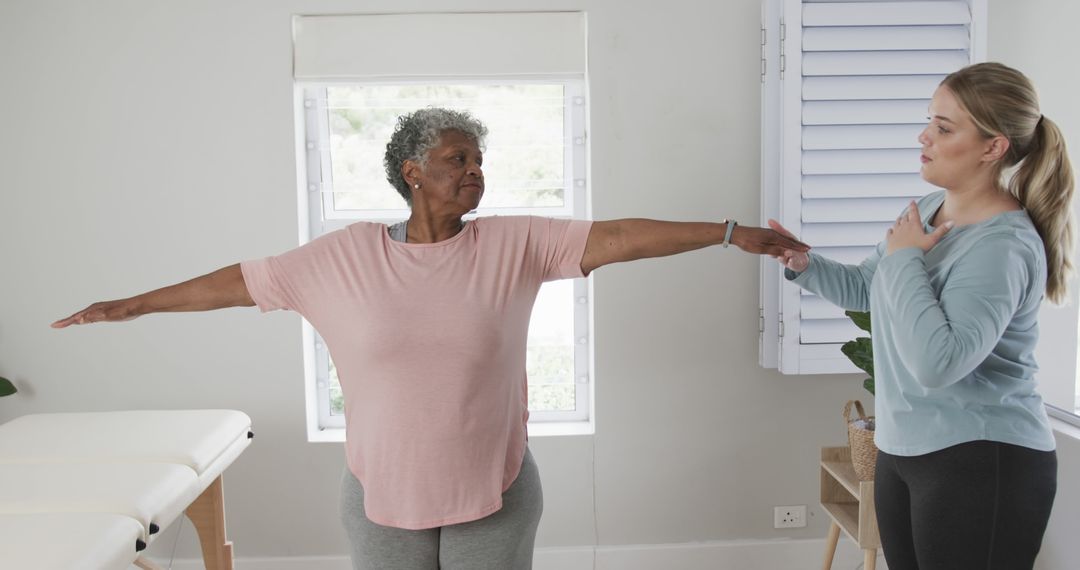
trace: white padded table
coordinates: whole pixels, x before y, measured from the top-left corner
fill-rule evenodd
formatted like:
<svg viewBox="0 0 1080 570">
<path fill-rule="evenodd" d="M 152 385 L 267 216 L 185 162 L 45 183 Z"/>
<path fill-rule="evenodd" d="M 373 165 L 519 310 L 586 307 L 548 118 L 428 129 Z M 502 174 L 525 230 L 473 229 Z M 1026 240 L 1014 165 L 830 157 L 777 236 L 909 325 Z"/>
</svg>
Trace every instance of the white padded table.
<svg viewBox="0 0 1080 570">
<path fill-rule="evenodd" d="M 39 513 L 108 513 L 126 516 L 138 522 L 143 530 L 141 539 L 149 543 L 153 532 L 172 523 L 201 493 L 195 473 L 187 466 L 163 463 L 77 463 L 71 464 L 43 463 L 0 465 L 0 514 Z"/>
<path fill-rule="evenodd" d="M 92 513 L 45 513 L 41 514 L 0 515 L 0 557 L 4 568 L 21 569 L 54 569 L 79 570 L 127 569 L 135 558 L 138 538 L 143 528 L 133 519 L 120 515 Z"/>
<path fill-rule="evenodd" d="M 0 426 L 0 463 L 78 463 L 155 462 L 188 465 L 207 486 L 250 444 L 251 420 L 245 413 L 234 410 L 168 410 L 140 411 L 33 414 L 14 419 Z"/>
<path fill-rule="evenodd" d="M 222 473 L 242 452 L 251 441 L 251 420 L 245 413 L 232 410 L 165 410 L 36 414 L 21 417 L 0 426 L 0 517 L 56 515 L 107 515 L 124 517 L 136 525 L 141 549 L 153 534 L 186 512 L 198 531 L 207 570 L 232 569 L 232 549 L 225 537 Z M 129 548 L 130 559 L 116 570 L 126 570 L 137 555 Z M 58 570 L 67 566 L 45 566 L 39 561 L 29 567 Z M 4 551 L 0 549 L 0 567 L 9 567 Z M 154 568 L 153 564 L 140 558 L 136 563 L 143 568 Z M 77 518 L 63 520 L 66 525 L 78 524 Z M 65 541 L 64 534 L 55 534 L 54 540 Z"/>
</svg>

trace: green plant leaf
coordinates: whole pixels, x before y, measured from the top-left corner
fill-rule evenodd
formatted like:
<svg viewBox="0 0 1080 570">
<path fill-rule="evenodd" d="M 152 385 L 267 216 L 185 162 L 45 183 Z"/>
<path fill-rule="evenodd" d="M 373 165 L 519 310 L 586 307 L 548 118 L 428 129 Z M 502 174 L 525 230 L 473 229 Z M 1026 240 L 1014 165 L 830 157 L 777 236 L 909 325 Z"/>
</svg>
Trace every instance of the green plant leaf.
<svg viewBox="0 0 1080 570">
<path fill-rule="evenodd" d="M 842 352 L 859 368 L 868 373 L 870 377 L 864 380 L 863 387 L 874 396 L 875 389 L 872 340 L 868 337 L 859 337 L 844 344 L 841 348 Z M 845 311 L 850 320 L 861 330 L 871 333 L 871 316 L 869 312 Z"/>
<path fill-rule="evenodd" d="M 7 396 L 11 395 L 17 392 L 16 388 L 7 378 L 0 377 L 0 397 Z"/>
<path fill-rule="evenodd" d="M 869 312 L 845 311 L 845 313 L 853 322 L 860 329 L 869 333 L 871 332 L 871 317 Z"/>
<path fill-rule="evenodd" d="M 866 372 L 872 377 L 874 376 L 874 371 L 872 347 L 871 339 L 867 337 L 859 337 L 854 340 L 848 342 L 841 346 L 841 350 L 855 366 Z"/>
</svg>

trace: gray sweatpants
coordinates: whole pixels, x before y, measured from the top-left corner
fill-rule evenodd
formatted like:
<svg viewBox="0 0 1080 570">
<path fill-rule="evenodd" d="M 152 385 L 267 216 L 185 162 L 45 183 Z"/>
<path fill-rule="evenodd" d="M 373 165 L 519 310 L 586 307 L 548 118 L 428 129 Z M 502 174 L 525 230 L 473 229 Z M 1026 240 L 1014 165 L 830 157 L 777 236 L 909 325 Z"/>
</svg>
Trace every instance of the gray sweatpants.
<svg viewBox="0 0 1080 570">
<path fill-rule="evenodd" d="M 542 488 L 537 467 L 527 448 L 519 475 L 503 495 L 503 508 L 480 520 L 423 530 L 409 530 L 379 525 L 368 520 L 363 511 L 363 487 L 347 467 L 342 478 L 341 518 L 350 541 L 353 570 L 531 570 L 535 536 L 543 508 Z"/>
</svg>

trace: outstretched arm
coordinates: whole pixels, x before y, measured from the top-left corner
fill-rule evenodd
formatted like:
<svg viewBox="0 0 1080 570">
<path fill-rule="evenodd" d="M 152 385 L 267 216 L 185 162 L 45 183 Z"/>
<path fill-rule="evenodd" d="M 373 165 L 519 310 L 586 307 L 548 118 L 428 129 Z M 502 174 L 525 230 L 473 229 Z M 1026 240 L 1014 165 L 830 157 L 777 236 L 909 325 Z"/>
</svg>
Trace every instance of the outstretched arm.
<svg viewBox="0 0 1080 570">
<path fill-rule="evenodd" d="M 52 323 L 52 328 L 63 328 L 73 324 L 87 324 L 105 321 L 127 321 L 149 313 L 164 312 L 204 311 L 237 306 L 251 306 L 255 304 L 248 291 L 239 264 L 234 264 L 203 276 L 125 299 L 95 303 L 68 317 Z"/>
<path fill-rule="evenodd" d="M 595 222 L 590 231 L 581 263 L 582 272 L 586 275 L 597 268 L 608 264 L 645 258 L 667 256 L 722 243 L 727 229 L 727 223 L 693 222 L 674 222 L 645 219 L 622 219 L 607 221 Z M 809 251 L 809 246 L 791 237 L 785 236 L 771 229 L 736 225 L 731 234 L 731 243 L 750 253 L 778 256 L 789 250 L 802 252 Z"/>
</svg>

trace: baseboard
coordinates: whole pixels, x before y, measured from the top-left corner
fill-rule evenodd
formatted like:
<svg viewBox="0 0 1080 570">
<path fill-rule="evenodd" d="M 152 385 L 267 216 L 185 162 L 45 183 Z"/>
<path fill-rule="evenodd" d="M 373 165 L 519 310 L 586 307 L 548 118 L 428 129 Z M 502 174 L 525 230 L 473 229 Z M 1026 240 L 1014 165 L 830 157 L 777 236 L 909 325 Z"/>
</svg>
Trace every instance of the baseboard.
<svg viewBox="0 0 1080 570">
<path fill-rule="evenodd" d="M 234 570 L 353 570 L 348 556 L 309 556 L 307 557 L 235 557 L 234 562 Z M 202 559 L 175 559 L 170 566 L 169 561 L 157 558 L 150 559 L 163 568 L 174 570 L 206 570 Z M 136 566 L 131 566 L 128 570 L 139 570 Z"/>
<path fill-rule="evenodd" d="M 822 567 L 825 539 L 806 540 L 742 541 L 719 541 L 673 544 L 631 545 L 569 548 L 550 548 L 538 549 L 534 558 L 534 570 L 759 570 L 803 570 Z M 849 541 L 841 540 L 837 547 L 832 566 L 833 570 L 856 570 L 863 563 L 863 552 Z M 878 570 L 887 570 L 879 550 L 876 566 Z"/>
<path fill-rule="evenodd" d="M 668 570 L 742 570 L 757 569 L 780 570 L 802 570 L 821 567 L 825 547 L 823 539 L 808 540 L 739 541 L 705 542 L 670 544 L 538 548 L 535 553 L 533 570 L 654 570 L 661 568 Z M 235 570 L 352 570 L 348 558 L 343 556 L 321 556 L 315 557 L 249 558 L 242 557 L 235 559 Z M 833 570 L 856 570 L 862 562 L 862 554 L 850 541 L 840 540 L 833 563 Z M 200 570 L 204 568 L 201 560 L 186 559 L 173 561 L 172 570 Z M 887 570 L 879 552 L 877 566 L 878 570 Z M 159 564 L 167 568 L 167 561 L 154 559 Z"/>
</svg>

